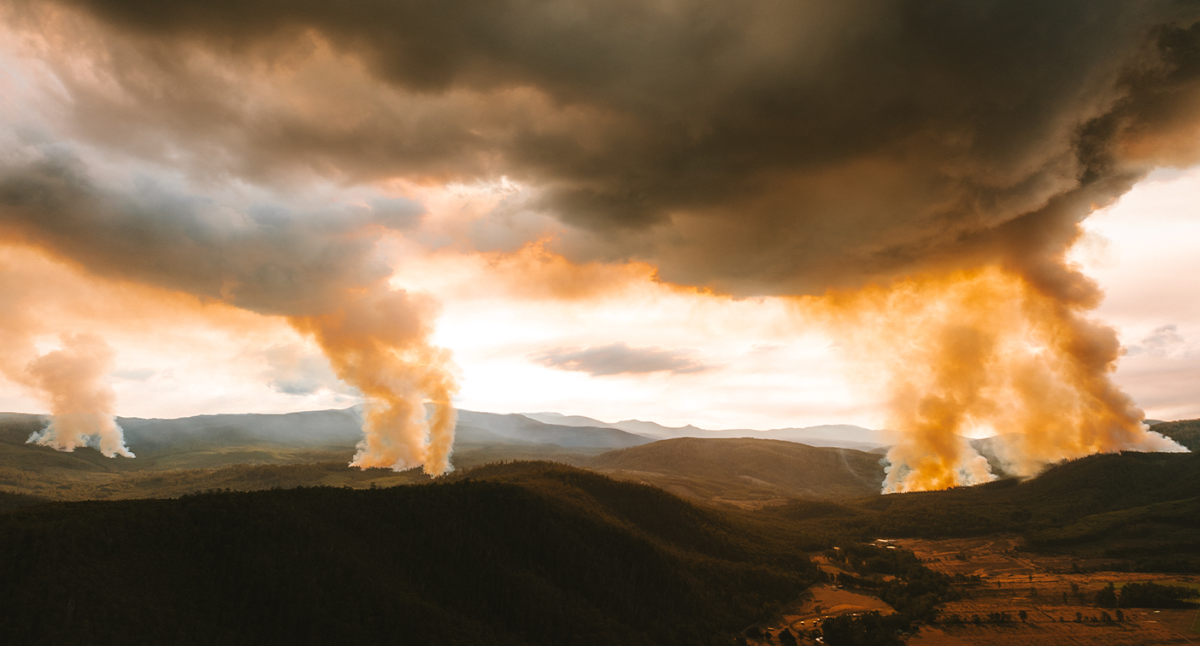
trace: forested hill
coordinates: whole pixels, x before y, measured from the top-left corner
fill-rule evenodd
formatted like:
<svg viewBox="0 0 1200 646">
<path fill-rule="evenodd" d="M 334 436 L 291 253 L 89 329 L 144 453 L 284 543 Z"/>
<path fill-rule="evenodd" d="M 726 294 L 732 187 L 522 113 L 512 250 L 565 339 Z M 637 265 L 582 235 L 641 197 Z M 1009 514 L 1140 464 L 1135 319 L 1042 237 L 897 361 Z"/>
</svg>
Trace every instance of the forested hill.
<svg viewBox="0 0 1200 646">
<path fill-rule="evenodd" d="M 763 513 L 800 520 L 804 527 L 859 537 L 915 537 L 938 538 L 1021 532 L 1030 547 L 1041 549 L 1083 551 L 1093 555 L 1135 559 L 1143 568 L 1158 571 L 1200 571 L 1200 453 L 1127 453 L 1094 455 L 1054 466 L 1036 478 L 1022 482 L 1012 479 L 977 486 L 940 491 L 886 495 L 839 504 L 798 501 Z"/>
<path fill-rule="evenodd" d="M 756 498 L 818 498 L 867 496 L 878 493 L 884 477 L 880 456 L 852 449 L 817 447 L 785 441 L 757 439 L 712 439 L 678 438 L 601 454 L 584 465 L 617 477 L 646 481 L 685 496 L 722 500 Z"/>
<path fill-rule="evenodd" d="M 495 466 L 434 484 L 371 490 L 325 488 L 200 494 L 173 500 L 141 500 L 39 504 L 0 515 L 0 644 L 631 644 L 723 644 L 775 602 L 792 599 L 815 574 L 792 537 L 765 525 L 739 524 L 716 510 L 698 508 L 660 490 L 560 466 L 523 464 Z"/>
<path fill-rule="evenodd" d="M 1167 422 L 1161 422 L 1153 425 L 1152 430 L 1168 437 L 1194 452 L 1200 452 L 1200 419 Z"/>
</svg>

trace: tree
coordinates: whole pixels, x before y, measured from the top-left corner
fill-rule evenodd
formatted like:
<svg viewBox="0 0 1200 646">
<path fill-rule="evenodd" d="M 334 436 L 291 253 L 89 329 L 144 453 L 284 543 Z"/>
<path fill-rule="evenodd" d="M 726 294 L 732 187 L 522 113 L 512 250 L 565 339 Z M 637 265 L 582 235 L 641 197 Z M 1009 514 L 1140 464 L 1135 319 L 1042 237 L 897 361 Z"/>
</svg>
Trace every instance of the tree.
<svg viewBox="0 0 1200 646">
<path fill-rule="evenodd" d="M 1189 587 L 1164 585 L 1149 582 L 1145 583 L 1130 583 L 1125 585 L 1120 592 L 1119 603 L 1120 607 L 1141 607 L 1172 608 L 1187 607 L 1186 600 L 1195 597 L 1197 591 Z"/>
<path fill-rule="evenodd" d="M 1113 583 L 1109 582 L 1107 586 L 1096 593 L 1095 602 L 1097 606 L 1108 608 L 1115 608 L 1118 604 L 1118 597 Z"/>
<path fill-rule="evenodd" d="M 1018 612 L 1019 619 L 1024 623 L 1027 621 L 1027 611 L 1023 609 Z"/>
</svg>

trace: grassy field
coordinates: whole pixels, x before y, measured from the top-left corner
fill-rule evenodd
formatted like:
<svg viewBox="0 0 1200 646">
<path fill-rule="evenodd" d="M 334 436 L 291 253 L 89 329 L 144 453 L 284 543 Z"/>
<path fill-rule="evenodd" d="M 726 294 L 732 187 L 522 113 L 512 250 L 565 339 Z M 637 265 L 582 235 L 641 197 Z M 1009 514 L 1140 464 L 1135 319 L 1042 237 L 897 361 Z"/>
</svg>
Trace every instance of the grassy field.
<svg viewBox="0 0 1200 646">
<path fill-rule="evenodd" d="M 957 578 L 962 598 L 944 605 L 939 623 L 924 630 L 908 644 L 915 646 L 939 646 L 964 643 L 1006 646 L 1033 643 L 1048 646 L 1096 644 L 1146 645 L 1186 644 L 1200 609 L 1162 610 L 1142 608 L 1122 609 L 1119 622 L 1115 611 L 1094 606 L 1093 596 L 1110 582 L 1119 587 L 1131 582 L 1156 582 L 1200 588 L 1200 575 L 1160 575 L 1103 570 L 1075 572 L 1105 567 L 1102 560 L 1075 560 L 1059 555 L 1023 551 L 1020 537 L 1010 535 L 967 539 L 921 540 L 901 540 L 896 543 L 915 552 L 929 567 Z M 999 624 L 986 621 L 993 613 L 1007 613 L 1013 621 Z M 952 614 L 963 620 L 961 624 L 947 621 Z M 1104 621 L 1105 612 L 1112 621 Z M 973 617 L 984 619 L 976 624 Z"/>
</svg>

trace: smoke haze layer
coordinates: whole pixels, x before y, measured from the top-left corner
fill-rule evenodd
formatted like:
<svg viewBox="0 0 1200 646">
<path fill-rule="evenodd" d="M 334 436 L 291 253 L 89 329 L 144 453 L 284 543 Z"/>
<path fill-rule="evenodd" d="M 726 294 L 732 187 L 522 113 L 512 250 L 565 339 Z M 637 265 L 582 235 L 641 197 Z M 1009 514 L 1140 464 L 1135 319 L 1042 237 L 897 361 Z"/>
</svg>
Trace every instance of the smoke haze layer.
<svg viewBox="0 0 1200 646">
<path fill-rule="evenodd" d="M 1141 412 L 1110 380 L 1120 349 L 1113 330 L 1088 318 L 1103 294 L 1065 260 L 1089 212 L 1112 203 L 1156 166 L 1192 164 L 1200 151 L 1200 8 L 1189 2 L 861 0 L 841 3 L 771 0 L 745 5 L 694 0 L 548 3 L 408 0 L 390 3 L 175 2 L 151 6 L 139 0 L 11 0 L 3 5 L 9 27 L 55 79 L 53 136 L 20 134 L 0 167 L 0 235 L 15 244 L 32 245 L 101 275 L 179 290 L 287 319 L 319 342 L 339 375 L 372 398 L 361 464 L 441 466 L 449 449 L 448 411 L 425 423 L 422 397 L 446 411 L 453 386 L 442 351 L 429 344 L 429 305 L 385 286 L 389 268 L 373 251 L 380 236 L 406 231 L 423 213 L 416 204 L 345 200 L 326 208 L 279 199 L 297 185 L 321 181 L 347 189 L 400 181 L 422 186 L 512 180 L 528 188 L 520 208 L 547 215 L 563 226 L 546 250 L 572 261 L 638 262 L 657 268 L 657 279 L 734 295 L 816 296 L 803 306 L 869 351 L 850 350 L 888 378 L 895 424 L 915 439 L 893 451 L 888 490 L 943 487 L 985 480 L 989 474 L 956 434 L 974 423 L 1022 434 L 1010 457 L 1019 470 L 1097 450 L 1170 448 L 1140 427 Z M 187 181 L 113 181 L 93 159 L 63 141 L 80 142 L 184 177 Z M 263 204 L 238 192 L 247 183 L 273 196 Z"/>
</svg>

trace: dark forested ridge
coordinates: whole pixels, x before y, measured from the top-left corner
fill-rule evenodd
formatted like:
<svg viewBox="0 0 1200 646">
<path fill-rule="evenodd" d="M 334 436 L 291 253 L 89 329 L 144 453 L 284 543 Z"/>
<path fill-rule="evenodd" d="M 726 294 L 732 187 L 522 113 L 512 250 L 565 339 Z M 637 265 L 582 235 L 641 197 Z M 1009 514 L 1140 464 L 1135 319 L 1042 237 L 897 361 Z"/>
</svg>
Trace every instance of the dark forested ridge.
<svg viewBox="0 0 1200 646">
<path fill-rule="evenodd" d="M 0 514 L 0 644 L 284 643 L 435 644 L 727 644 L 733 633 L 809 585 L 815 572 L 795 540 L 768 525 L 738 522 L 716 510 L 698 508 L 663 491 L 560 466 L 530 463 L 497 466 L 434 484 L 367 490 L 324 488 L 197 494 L 173 500 L 140 500 L 41 504 Z"/>
</svg>

